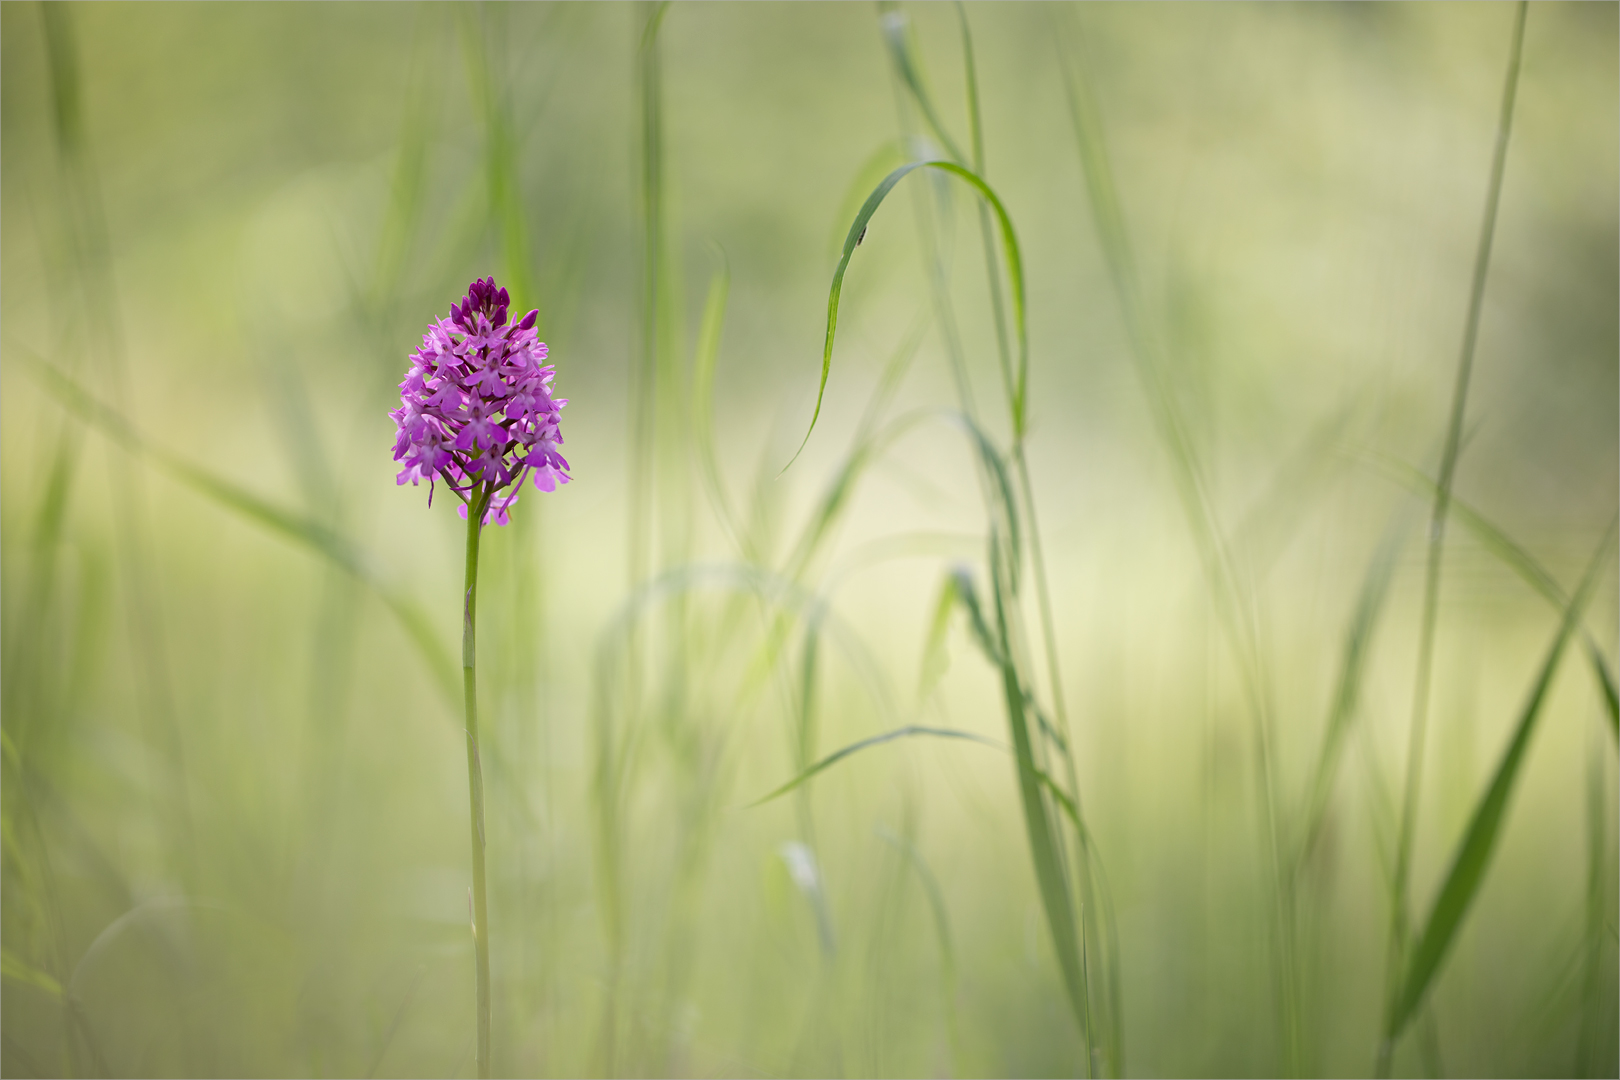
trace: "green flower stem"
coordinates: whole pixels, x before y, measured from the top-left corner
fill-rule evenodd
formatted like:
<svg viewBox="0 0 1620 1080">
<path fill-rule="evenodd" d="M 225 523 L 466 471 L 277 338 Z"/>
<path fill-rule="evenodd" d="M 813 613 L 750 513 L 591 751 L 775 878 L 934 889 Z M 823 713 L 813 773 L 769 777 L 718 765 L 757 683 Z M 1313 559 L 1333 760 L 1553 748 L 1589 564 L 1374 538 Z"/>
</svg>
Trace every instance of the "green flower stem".
<svg viewBox="0 0 1620 1080">
<path fill-rule="evenodd" d="M 463 668 L 471 826 L 470 833 L 473 881 L 473 909 L 472 928 L 475 946 L 477 991 L 477 1070 L 480 1080 L 490 1077 L 490 994 L 483 789 L 479 751 L 475 674 L 476 600 L 478 554 L 482 520 L 492 493 L 487 484 L 475 490 L 468 502 L 464 602 Z"/>
</svg>

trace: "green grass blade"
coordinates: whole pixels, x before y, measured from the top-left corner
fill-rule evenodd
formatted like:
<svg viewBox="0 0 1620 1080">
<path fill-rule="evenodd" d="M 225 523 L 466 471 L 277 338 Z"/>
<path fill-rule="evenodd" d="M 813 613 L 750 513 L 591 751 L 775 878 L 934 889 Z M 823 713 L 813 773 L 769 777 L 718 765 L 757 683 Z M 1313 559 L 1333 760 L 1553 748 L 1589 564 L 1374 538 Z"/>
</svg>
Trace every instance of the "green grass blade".
<svg viewBox="0 0 1620 1080">
<path fill-rule="evenodd" d="M 953 162 L 933 160 L 909 163 L 894 170 L 868 196 L 849 229 L 830 289 L 822 366 L 817 397 L 811 421 L 801 444 L 782 471 L 786 472 L 801 454 L 818 420 L 829 375 L 843 281 L 853 254 L 878 208 L 902 178 L 921 167 L 934 168 L 955 176 L 967 183 L 989 203 L 997 218 L 1002 236 L 1013 308 L 1015 329 L 1019 347 L 1019 372 L 1016 384 L 1013 407 L 1015 437 L 1022 437 L 1025 421 L 1024 397 L 1027 380 L 1028 347 L 1025 314 L 1025 294 L 1021 256 L 1014 228 L 1002 202 L 989 185 L 973 172 Z"/>
<path fill-rule="evenodd" d="M 927 420 L 943 419 L 959 427 L 968 434 L 975 452 L 997 482 L 996 489 L 1003 512 L 1011 512 L 1011 490 L 998 456 L 986 435 L 968 418 L 954 411 L 923 408 L 911 411 L 896 418 L 883 427 L 858 440 L 826 489 L 800 535 L 787 562 L 787 576 L 797 579 L 805 571 L 847 506 L 859 479 L 875 459 L 891 444 Z M 885 374 L 903 373 L 903 367 L 915 348 L 916 340 L 908 335 Z M 880 386 L 879 397 L 886 396 Z"/>
<path fill-rule="evenodd" d="M 1004 663 L 1004 657 L 989 629 L 969 570 L 965 567 L 959 567 L 953 573 L 955 597 L 968 613 L 970 626 L 975 640 L 990 662 L 999 668 Z"/>
<path fill-rule="evenodd" d="M 958 163 L 967 164 L 967 159 L 944 127 L 921 78 L 907 35 L 909 20 L 896 6 L 887 6 L 880 16 L 880 25 L 885 42 L 897 72 L 911 94 L 929 127 L 940 141 L 947 153 Z"/>
<path fill-rule="evenodd" d="M 923 888 L 933 919 L 941 959 L 940 995 L 950 1051 L 951 1073 L 955 1073 L 954 1063 L 960 1058 L 956 1003 L 957 985 L 957 970 L 953 934 L 944 892 L 922 853 L 909 835 L 899 835 L 880 824 L 875 830 L 876 835 L 885 843 L 896 849 L 916 875 Z"/>
<path fill-rule="evenodd" d="M 1486 792 L 1477 805 L 1416 946 L 1386 1024 L 1385 1042 L 1391 1044 L 1399 1037 L 1421 1003 L 1484 878 L 1518 774 L 1564 648 L 1577 626 L 1602 571 L 1615 527 L 1611 524 L 1591 561 L 1559 627 L 1522 710 L 1511 741 Z"/>
<path fill-rule="evenodd" d="M 945 978 L 948 985 L 953 984 L 956 967 L 952 930 L 944 893 L 938 881 L 921 852 L 911 840 L 880 825 L 875 832 L 884 842 L 900 851 L 922 884 L 933 915 Z M 947 993 L 946 1001 L 949 1008 L 950 997 Z"/>
<path fill-rule="evenodd" d="M 504 22 L 507 10 L 500 5 L 461 8 L 467 71 L 483 125 L 485 141 L 485 170 L 490 224 L 497 237 L 502 255 L 503 278 L 517 303 L 537 306 L 538 297 L 533 286 L 518 167 L 519 142 L 514 131 L 507 87 L 498 53 L 507 43 Z"/>
<path fill-rule="evenodd" d="M 967 434 L 984 473 L 990 482 L 990 492 L 994 499 L 993 510 L 998 511 L 1007 531 L 1005 550 L 1008 559 L 1007 576 L 1016 591 L 1016 583 L 1020 580 L 1022 569 L 1021 559 L 1023 534 L 1014 490 L 1002 458 L 983 429 L 966 413 L 951 413 L 946 416 Z"/>
<path fill-rule="evenodd" d="M 1069 1002 L 1087 1045 L 1088 1075 L 1094 1044 L 1084 967 L 1059 840 L 1047 810 L 1026 715 L 1025 693 L 1008 647 L 1008 615 L 1002 582 L 1004 571 L 996 551 L 1001 543 L 991 530 L 992 570 L 996 586 L 993 592 L 996 609 L 996 637 L 1003 659 L 999 666 L 1004 701 L 1013 742 L 1020 799 L 1040 896 Z"/>
<path fill-rule="evenodd" d="M 1587 643 L 1589 659 L 1601 685 L 1611 732 L 1616 739 L 1620 741 L 1620 703 L 1613 675 L 1609 669 L 1606 658 L 1601 648 L 1589 636 Z"/>
<path fill-rule="evenodd" d="M 819 622 L 826 613 L 825 603 L 818 603 L 807 620 L 804 629 L 800 668 L 800 684 L 797 705 L 797 735 L 794 764 L 802 770 L 813 760 L 817 739 L 815 699 L 816 679 L 819 656 Z"/>
<path fill-rule="evenodd" d="M 1089 840 L 1089 832 L 1086 828 L 1075 803 L 1058 782 L 1045 771 L 1037 770 L 1036 777 L 1041 786 L 1057 803 L 1083 840 Z"/>
<path fill-rule="evenodd" d="M 1344 739 L 1360 699 L 1360 688 L 1372 636 L 1386 599 L 1406 529 L 1398 520 L 1386 533 L 1365 572 L 1355 609 L 1346 635 L 1340 674 L 1317 762 L 1307 792 L 1304 822 L 1295 856 L 1297 873 L 1319 836 Z"/>
<path fill-rule="evenodd" d="M 802 527 L 785 562 L 784 575 L 797 581 L 811 565 L 846 508 L 858 478 L 888 444 L 899 437 L 927 414 L 921 411 L 902 416 L 881 429 L 878 424 L 909 369 L 926 330 L 927 320 L 919 315 L 887 362 L 858 424 L 855 439 L 833 479 L 823 491 L 821 499 Z M 759 562 L 768 561 L 762 553 L 770 546 L 764 541 L 761 512 L 766 502 L 757 491 L 753 526 L 742 544 L 745 556 Z"/>
<path fill-rule="evenodd" d="M 714 244 L 720 263 L 710 282 L 693 359 L 692 390 L 692 423 L 694 440 L 705 485 L 714 510 L 734 544 L 740 546 L 742 535 L 722 478 L 714 443 L 713 404 L 713 387 L 715 367 L 723 328 L 730 283 L 729 265 L 723 250 Z"/>
<path fill-rule="evenodd" d="M 413 44 L 398 151 L 377 246 L 368 307 L 380 326 L 385 324 L 410 262 L 411 252 L 418 238 L 426 190 L 428 154 L 433 131 L 435 99 L 428 50 L 438 14 L 420 8 Z"/>
<path fill-rule="evenodd" d="M 829 223 L 826 241 L 826 255 L 829 262 L 836 262 L 841 253 L 845 232 L 844 222 L 851 220 L 859 211 L 872 189 L 894 170 L 908 163 L 913 157 L 902 140 L 897 139 L 882 143 L 858 168 L 849 183 L 838 205 L 837 213 Z"/>
<path fill-rule="evenodd" d="M 1426 733 L 1446 527 L 1456 472 L 1462 448 L 1464 420 L 1504 171 L 1521 61 L 1527 3 L 1521 0 L 1516 14 L 1510 57 L 1504 86 L 1485 207 L 1477 245 L 1462 344 L 1456 370 L 1448 422 L 1430 520 L 1416 671 L 1397 842 L 1387 968 L 1392 993 L 1389 1009 L 1393 1028 L 1380 1048 L 1375 1070 L 1382 1076 L 1389 1075 L 1395 1031 L 1400 1027 L 1392 1019 L 1401 1015 L 1414 984 L 1409 977 L 1403 989 L 1394 984 L 1403 968 L 1416 973 L 1419 956 L 1406 957 L 1409 877 L 1426 743 Z M 1428 962 L 1438 964 L 1438 954 Z"/>
<path fill-rule="evenodd" d="M 907 31 L 909 26 L 906 16 L 893 3 L 882 5 L 880 24 L 896 75 L 909 92 L 930 128 L 944 146 L 949 157 L 982 178 L 985 165 L 977 78 L 971 34 L 964 5 L 958 1 L 956 8 L 961 35 L 971 158 L 962 151 L 945 129 L 922 80 Z M 977 208 L 987 266 L 988 287 L 1002 377 L 1016 432 L 1021 436 L 1024 430 L 1022 399 L 1022 380 L 1015 377 L 1007 341 L 1006 315 L 995 263 L 994 234 L 989 211 L 982 200 Z"/>
<path fill-rule="evenodd" d="M 1452 513 L 1479 541 L 1554 606 L 1562 609 L 1568 601 L 1563 590 L 1549 572 L 1524 549 L 1470 506 L 1453 496 Z M 1583 631 L 1588 659 L 1601 691 L 1612 734 L 1620 740 L 1620 702 L 1617 698 L 1615 677 L 1603 649 L 1588 631 Z"/>
<path fill-rule="evenodd" d="M 945 639 L 949 624 L 949 618 L 959 601 L 956 575 L 948 575 L 942 583 L 930 618 L 919 671 L 918 700 L 925 701 L 950 665 L 945 648 Z"/>
<path fill-rule="evenodd" d="M 1300 1041 L 1298 975 L 1293 956 L 1293 914 L 1285 894 L 1278 805 L 1265 652 L 1258 638 L 1254 595 L 1250 578 L 1240 571 L 1220 519 L 1192 426 L 1176 393 L 1176 374 L 1169 370 L 1165 347 L 1150 329 L 1128 232 L 1097 108 L 1084 79 L 1061 46 L 1058 51 L 1074 138 L 1085 182 L 1084 189 L 1104 261 L 1122 312 L 1131 361 L 1171 464 L 1178 495 L 1204 569 L 1212 601 L 1236 658 L 1252 724 L 1257 794 L 1261 808 L 1261 846 L 1269 871 L 1274 933 L 1274 973 L 1282 1005 L 1279 1023 L 1281 1054 L 1291 1070 L 1298 1068 Z M 1061 40 L 1061 27 L 1053 17 L 1054 39 Z"/>
<path fill-rule="evenodd" d="M 961 0 L 957 0 L 956 6 L 962 38 L 964 77 L 972 157 L 969 163 L 976 172 L 983 173 L 985 164 L 977 79 L 971 33 L 967 19 L 966 5 Z"/>
<path fill-rule="evenodd" d="M 831 532 L 854 492 L 857 482 L 871 462 L 892 442 L 935 414 L 927 410 L 916 410 L 897 418 L 854 446 L 823 494 L 815 510 L 807 521 L 787 562 L 788 576 L 797 578 L 805 571 Z"/>
<path fill-rule="evenodd" d="M 855 248 L 864 237 L 868 223 L 882 201 L 903 177 L 923 165 L 920 161 L 901 166 L 889 173 L 866 198 L 847 233 L 833 279 L 828 302 L 828 321 L 825 336 L 824 353 L 817 398 L 810 425 L 800 446 L 782 471 L 786 472 L 802 452 L 818 419 L 830 370 L 831 357 L 843 280 Z"/>
<path fill-rule="evenodd" d="M 0 954 L 0 974 L 7 978 L 22 982 L 42 990 L 54 997 L 60 998 L 64 993 L 58 981 L 47 973 L 32 966 L 9 950 L 2 950 Z"/>
<path fill-rule="evenodd" d="M 861 750 L 906 737 L 927 736 L 971 741 L 997 749 L 1006 749 L 1002 745 L 974 733 L 953 729 L 908 725 L 901 728 L 864 739 L 844 747 L 821 759 L 781 786 L 749 805 L 749 808 L 760 806 L 796 789 L 818 774 L 839 761 Z"/>
<path fill-rule="evenodd" d="M 969 571 L 964 567 L 953 571 L 949 587 L 953 599 L 962 606 L 967 615 L 974 640 L 990 663 L 999 669 L 1009 664 L 1006 655 L 993 635 L 986 620 Z M 1020 678 L 1020 690 L 1024 706 L 1035 718 L 1037 726 L 1045 738 L 1064 754 L 1068 753 L 1067 740 L 1040 708 L 1033 694 Z"/>
</svg>

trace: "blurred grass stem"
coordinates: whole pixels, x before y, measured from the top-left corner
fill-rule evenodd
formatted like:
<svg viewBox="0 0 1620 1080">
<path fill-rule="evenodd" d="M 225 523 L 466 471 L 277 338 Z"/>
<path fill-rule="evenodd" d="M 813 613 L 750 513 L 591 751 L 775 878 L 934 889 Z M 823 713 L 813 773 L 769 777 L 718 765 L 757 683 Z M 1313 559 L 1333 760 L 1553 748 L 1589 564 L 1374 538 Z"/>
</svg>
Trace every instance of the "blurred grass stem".
<svg viewBox="0 0 1620 1080">
<path fill-rule="evenodd" d="M 1450 416 L 1429 529 L 1422 617 L 1407 758 L 1406 777 L 1399 822 L 1387 957 L 1386 996 L 1392 1010 L 1405 961 L 1409 876 L 1424 755 L 1445 528 L 1462 438 L 1462 429 L 1495 227 L 1520 68 L 1527 8 L 1527 0 L 1521 0 L 1516 15 L 1485 206 L 1473 273 L 1467 317 L 1454 388 Z M 1388 1076 L 1392 1065 L 1393 1037 L 1379 1043 L 1377 1075 Z"/>
<path fill-rule="evenodd" d="M 1240 571 L 1230 542 L 1222 528 L 1207 472 L 1186 413 L 1174 392 L 1175 380 L 1163 342 L 1150 328 L 1136 263 L 1105 142 L 1101 116 L 1083 73 L 1061 46 L 1058 54 L 1087 197 L 1102 254 L 1122 312 L 1131 359 L 1164 446 L 1170 455 L 1179 497 L 1206 574 L 1213 603 L 1234 656 L 1251 717 L 1262 852 L 1268 869 L 1272 917 L 1274 977 L 1279 1003 L 1279 1040 L 1283 1071 L 1298 1075 L 1303 1055 L 1299 972 L 1295 946 L 1295 914 L 1292 888 L 1282 869 L 1270 701 L 1253 586 Z"/>
<path fill-rule="evenodd" d="M 78 48 L 71 12 L 60 5 L 40 4 L 50 64 L 55 142 L 62 172 L 65 212 L 73 243 L 74 266 L 85 303 L 85 322 L 91 354 L 100 358 L 102 367 L 94 375 L 120 399 L 128 399 L 127 357 L 114 275 L 112 248 L 98 179 L 86 135 Z M 113 447 L 107 449 L 112 505 L 117 523 L 117 556 L 129 599 L 128 632 L 141 658 L 137 668 L 145 719 L 153 744 L 161 747 L 166 761 L 161 783 L 172 793 L 167 809 L 173 836 L 174 873 L 183 880 L 194 876 L 195 839 L 183 744 L 164 641 L 161 603 L 150 583 L 144 484 L 140 475 Z M 64 507 L 70 491 L 72 460 L 63 460 L 60 493 Z M 52 583 L 47 578 L 40 588 L 48 598 Z"/>
</svg>

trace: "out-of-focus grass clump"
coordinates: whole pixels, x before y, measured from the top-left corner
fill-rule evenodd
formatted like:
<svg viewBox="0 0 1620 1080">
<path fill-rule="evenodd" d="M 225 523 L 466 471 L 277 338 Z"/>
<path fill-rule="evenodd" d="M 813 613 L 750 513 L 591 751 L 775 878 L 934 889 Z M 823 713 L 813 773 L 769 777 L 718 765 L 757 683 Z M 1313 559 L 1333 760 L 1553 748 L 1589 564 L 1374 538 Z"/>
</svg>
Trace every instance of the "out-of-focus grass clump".
<svg viewBox="0 0 1620 1080">
<path fill-rule="evenodd" d="M 497 1074 L 984 1075 L 1368 1073 L 1426 939 L 1456 927 L 1388 1063 L 1399 1074 L 1617 1074 L 1615 518 L 1620 471 L 1616 6 L 1534 6 L 1529 12 L 1466 396 L 1455 390 L 1515 29 L 1510 6 L 133 5 L 0 5 L 0 569 L 3 573 L 0 1072 L 9 1075 L 469 1075 L 474 1068 L 464 770 L 455 656 L 463 529 L 450 501 L 394 485 L 389 410 L 421 326 L 488 273 L 539 316 L 567 409 L 571 486 L 518 504 L 510 528 L 486 532 L 480 617 Z M 1453 416 L 1458 451 L 1435 578 L 1431 526 Z M 1411 835 L 1404 918 L 1391 920 L 1404 827 Z M 1427 581 L 1438 580 L 1427 694 L 1423 674 Z M 927 158 L 877 205 L 863 203 L 898 166 Z M 827 288 L 843 255 L 834 339 Z"/>
</svg>

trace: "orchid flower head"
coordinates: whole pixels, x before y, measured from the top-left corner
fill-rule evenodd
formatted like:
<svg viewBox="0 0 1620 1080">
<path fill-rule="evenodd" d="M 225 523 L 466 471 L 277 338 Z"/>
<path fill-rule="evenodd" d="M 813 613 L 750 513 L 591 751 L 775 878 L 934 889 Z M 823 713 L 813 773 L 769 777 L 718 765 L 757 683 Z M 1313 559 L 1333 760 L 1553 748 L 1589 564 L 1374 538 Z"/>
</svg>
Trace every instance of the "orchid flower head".
<svg viewBox="0 0 1620 1080">
<path fill-rule="evenodd" d="M 539 312 L 532 310 L 515 324 L 508 324 L 509 294 L 490 277 L 474 281 L 460 303 L 451 305 L 449 317 L 432 322 L 400 385 L 402 405 L 388 414 L 397 424 L 394 457 L 402 466 L 395 483 L 430 481 L 429 505 L 435 480 L 443 480 L 463 503 L 460 514 L 465 520 L 469 505 L 488 501 L 482 524 L 505 525 L 524 479 L 532 473 L 537 490 L 549 492 L 570 481 L 568 463 L 556 449 L 562 442 L 558 414 L 567 401 L 551 393 L 555 367 L 547 362 L 548 349 L 535 328 Z"/>
</svg>

